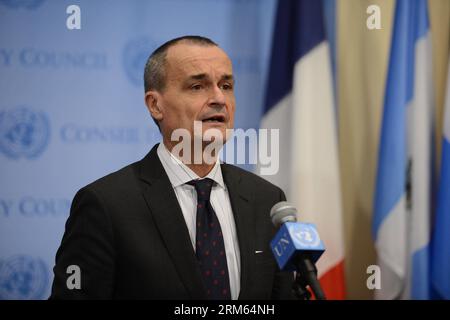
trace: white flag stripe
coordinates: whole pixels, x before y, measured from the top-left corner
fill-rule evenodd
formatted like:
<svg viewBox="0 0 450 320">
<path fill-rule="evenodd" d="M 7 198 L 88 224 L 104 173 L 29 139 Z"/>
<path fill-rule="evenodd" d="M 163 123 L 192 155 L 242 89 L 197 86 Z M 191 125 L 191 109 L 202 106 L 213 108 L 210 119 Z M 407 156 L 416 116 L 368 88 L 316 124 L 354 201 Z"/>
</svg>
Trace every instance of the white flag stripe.
<svg viewBox="0 0 450 320">
<path fill-rule="evenodd" d="M 415 51 L 416 51 L 415 72 L 414 97 L 412 103 L 407 107 L 408 111 L 411 115 L 411 127 L 409 131 L 409 144 L 413 161 L 412 166 L 412 206 L 410 238 L 410 252 L 412 253 L 422 248 L 429 243 L 430 235 L 430 189 L 431 177 L 430 177 L 432 146 L 432 125 L 434 117 L 433 108 L 433 97 L 431 55 L 431 46 L 429 32 L 426 36 L 417 41 Z"/>
<path fill-rule="evenodd" d="M 279 137 L 280 141 L 279 146 L 279 170 L 277 174 L 270 176 L 262 176 L 281 188 L 285 192 L 289 201 L 289 188 L 290 190 L 289 181 L 291 180 L 290 171 L 285 169 L 290 167 L 290 153 L 293 147 L 291 128 L 292 108 L 292 98 L 290 93 L 265 114 L 261 122 L 260 129 L 268 129 L 272 128 L 279 129 Z M 261 174 L 261 167 L 259 162 L 256 168 L 256 174 Z"/>
<path fill-rule="evenodd" d="M 375 244 L 378 255 L 378 259 L 377 263 L 382 271 L 381 276 L 381 290 L 375 290 L 375 296 L 378 299 L 393 299 L 398 297 L 402 292 L 405 278 L 406 262 L 407 254 L 405 249 L 406 247 L 406 205 L 405 194 L 399 200 L 389 215 L 384 220 L 379 229 L 377 240 Z"/>
<path fill-rule="evenodd" d="M 327 249 L 323 256 L 317 263 L 320 276 L 342 260 L 344 256 L 341 214 L 341 201 L 336 128 L 331 69 L 329 58 L 329 48 L 327 42 L 322 42 L 314 48 L 297 62 L 294 71 L 293 97 L 292 101 L 295 107 L 292 112 L 292 138 L 294 145 L 291 152 L 291 169 L 292 177 L 289 198 L 298 207 L 301 221 L 310 221 L 315 223 Z"/>
</svg>

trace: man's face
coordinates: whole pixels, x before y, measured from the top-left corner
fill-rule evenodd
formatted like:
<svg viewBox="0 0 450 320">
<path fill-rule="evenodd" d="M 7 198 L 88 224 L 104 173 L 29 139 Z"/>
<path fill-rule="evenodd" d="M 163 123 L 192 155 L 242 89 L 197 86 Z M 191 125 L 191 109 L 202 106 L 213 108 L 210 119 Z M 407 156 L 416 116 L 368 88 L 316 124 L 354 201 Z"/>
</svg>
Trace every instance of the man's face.
<svg viewBox="0 0 450 320">
<path fill-rule="evenodd" d="M 233 129 L 235 107 L 234 84 L 232 72 L 232 65 L 230 60 L 223 50 L 215 46 L 201 46 L 182 42 L 168 49 L 166 60 L 166 85 L 163 91 L 158 94 L 158 101 L 161 111 L 161 118 L 159 122 L 164 139 L 169 143 L 172 132 L 176 129 L 181 128 L 187 129 L 194 138 L 194 121 L 201 121 L 203 134 L 208 129 L 215 128 L 220 131 L 224 140 L 226 136 L 226 129 Z"/>
</svg>

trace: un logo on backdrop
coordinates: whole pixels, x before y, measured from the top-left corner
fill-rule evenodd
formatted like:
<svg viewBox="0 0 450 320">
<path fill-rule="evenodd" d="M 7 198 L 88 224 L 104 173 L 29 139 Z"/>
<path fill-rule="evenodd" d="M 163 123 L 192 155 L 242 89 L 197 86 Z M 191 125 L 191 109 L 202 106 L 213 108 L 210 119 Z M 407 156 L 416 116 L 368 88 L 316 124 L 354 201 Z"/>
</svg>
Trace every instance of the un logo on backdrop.
<svg viewBox="0 0 450 320">
<path fill-rule="evenodd" d="M 44 1 L 45 0 L 0 0 L 0 3 L 12 9 L 24 8 L 29 9 L 35 9 L 41 5 Z"/>
<path fill-rule="evenodd" d="M 34 258 L 24 255 L 20 255 L 18 256 L 14 256 L 6 260 L 0 260 L 0 300 L 14 300 L 37 299 L 43 299 L 49 282 L 49 276 L 47 267 L 43 260 L 39 258 Z"/>
<path fill-rule="evenodd" d="M 143 80 L 144 68 L 147 60 L 150 55 L 156 47 L 155 43 L 148 37 L 140 37 L 129 41 L 125 44 L 123 52 L 123 65 L 127 76 L 131 83 L 136 86 L 143 86 Z"/>
<path fill-rule="evenodd" d="M 45 113 L 34 111 L 27 107 L 19 107 L 11 110 L 0 112 L 0 151 L 10 158 L 15 159 L 22 157 L 29 158 L 34 158 L 41 154 L 47 145 L 49 140 L 50 132 L 50 127 L 48 118 Z"/>
</svg>

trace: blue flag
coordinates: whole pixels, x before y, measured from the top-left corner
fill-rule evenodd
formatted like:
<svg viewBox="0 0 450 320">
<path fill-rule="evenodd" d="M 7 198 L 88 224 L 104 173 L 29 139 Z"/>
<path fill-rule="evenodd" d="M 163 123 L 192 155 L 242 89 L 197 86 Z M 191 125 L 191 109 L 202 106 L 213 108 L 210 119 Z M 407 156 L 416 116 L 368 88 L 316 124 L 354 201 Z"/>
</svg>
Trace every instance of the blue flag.
<svg viewBox="0 0 450 320">
<path fill-rule="evenodd" d="M 447 81 L 447 94 L 444 119 L 444 132 L 442 142 L 442 152 L 441 169 L 437 205 L 434 232 L 432 242 L 432 286 L 435 296 L 432 298 L 446 299 L 450 299 L 450 60 L 449 65 Z"/>
<path fill-rule="evenodd" d="M 374 207 L 374 216 L 372 229 L 378 256 L 378 263 L 381 269 L 381 290 L 376 291 L 376 297 L 383 299 L 429 299 L 429 258 L 431 203 L 431 188 L 433 143 L 433 91 L 431 75 L 431 48 L 427 4 L 427 0 L 398 0 L 396 5 L 384 106 Z"/>
</svg>

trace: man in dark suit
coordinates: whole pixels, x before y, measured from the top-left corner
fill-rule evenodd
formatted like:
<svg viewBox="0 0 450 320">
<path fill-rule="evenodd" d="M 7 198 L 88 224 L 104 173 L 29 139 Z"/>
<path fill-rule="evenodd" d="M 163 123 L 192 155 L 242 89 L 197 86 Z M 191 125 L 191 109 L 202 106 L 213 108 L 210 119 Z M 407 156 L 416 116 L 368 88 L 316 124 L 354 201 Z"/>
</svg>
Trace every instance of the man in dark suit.
<svg viewBox="0 0 450 320">
<path fill-rule="evenodd" d="M 225 52 L 209 39 L 196 36 L 187 36 L 169 41 L 154 51 L 145 65 L 145 101 L 151 115 L 162 133 L 163 142 L 155 146 L 146 157 L 81 189 L 75 196 L 60 248 L 57 253 L 51 298 L 56 299 L 292 299 L 293 273 L 279 272 L 271 252 L 269 243 L 275 233 L 269 217 L 270 208 L 276 203 L 286 199 L 282 190 L 257 176 L 231 165 L 220 164 L 217 158 L 217 150 L 210 153 L 210 162 L 203 157 L 213 140 L 206 138 L 208 132 L 214 132 L 217 145 L 226 142 L 228 130 L 233 128 L 235 103 L 231 62 Z M 71 285 L 73 265 L 79 272 L 79 284 Z M 189 136 L 188 143 L 179 149 L 179 136 Z M 200 131 L 195 129 L 195 124 L 200 125 Z"/>
</svg>

